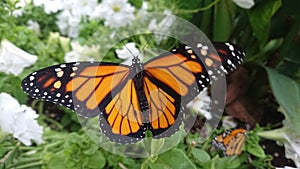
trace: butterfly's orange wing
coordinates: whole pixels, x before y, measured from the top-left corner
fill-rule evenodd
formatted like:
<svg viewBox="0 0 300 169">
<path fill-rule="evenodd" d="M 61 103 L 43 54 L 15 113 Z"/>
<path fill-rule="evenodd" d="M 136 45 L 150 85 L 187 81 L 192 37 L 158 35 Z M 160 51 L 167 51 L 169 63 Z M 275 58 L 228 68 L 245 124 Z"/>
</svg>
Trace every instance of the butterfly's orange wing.
<svg viewBox="0 0 300 169">
<path fill-rule="evenodd" d="M 145 137 L 145 132 L 147 128 L 146 122 L 140 107 L 140 101 L 138 97 L 137 90 L 133 80 L 129 79 L 123 88 L 119 91 L 101 114 L 99 120 L 100 126 L 104 134 L 111 140 L 115 142 L 124 143 L 137 142 Z"/>
<path fill-rule="evenodd" d="M 80 63 L 68 63 L 45 68 L 33 73 L 25 78 L 22 83 L 22 87 L 26 93 L 35 98 L 51 102 L 60 104 L 75 111 L 80 115 L 86 117 L 93 117 L 100 114 L 118 91 L 120 91 L 128 80 L 129 71 L 129 67 L 110 63 L 98 63 L 82 62 Z"/>
<path fill-rule="evenodd" d="M 243 128 L 236 128 L 238 129 L 231 130 L 221 134 L 214 138 L 212 144 L 217 148 L 221 149 L 223 152 L 225 156 L 227 156 L 240 155 L 242 151 L 243 146 L 245 143 L 246 138 L 248 130 Z"/>
<path fill-rule="evenodd" d="M 144 89 L 150 110 L 150 113 L 148 118 L 151 132 L 157 138 L 170 136 L 172 134 L 177 130 L 182 121 L 183 111 L 183 106 L 202 90 L 205 87 L 209 84 L 209 77 L 200 59 L 189 49 L 178 49 L 170 53 L 166 53 L 145 63 L 145 68 Z"/>
</svg>

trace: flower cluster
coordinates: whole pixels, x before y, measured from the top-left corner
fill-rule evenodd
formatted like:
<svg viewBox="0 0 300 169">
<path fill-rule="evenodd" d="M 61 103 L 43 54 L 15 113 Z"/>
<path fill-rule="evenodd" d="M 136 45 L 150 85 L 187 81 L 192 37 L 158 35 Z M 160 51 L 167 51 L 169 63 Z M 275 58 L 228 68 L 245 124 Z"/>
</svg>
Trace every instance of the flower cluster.
<svg viewBox="0 0 300 169">
<path fill-rule="evenodd" d="M 82 46 L 78 43 L 80 42 L 74 41 L 70 43 L 73 50 L 65 54 L 67 55 L 64 56 L 64 60 L 67 62 L 87 61 L 94 61 L 98 56 L 98 52 L 100 48 L 100 46 L 96 45 L 94 45 L 90 47 L 85 45 L 83 46 Z"/>
</svg>

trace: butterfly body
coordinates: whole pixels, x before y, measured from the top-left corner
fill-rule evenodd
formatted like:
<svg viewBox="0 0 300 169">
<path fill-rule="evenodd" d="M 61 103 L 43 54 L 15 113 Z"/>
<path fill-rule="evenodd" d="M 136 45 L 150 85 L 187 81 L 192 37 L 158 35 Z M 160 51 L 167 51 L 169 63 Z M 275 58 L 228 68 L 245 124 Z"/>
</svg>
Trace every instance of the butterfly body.
<svg viewBox="0 0 300 169">
<path fill-rule="evenodd" d="M 189 46 L 183 46 L 172 50 L 150 60 L 145 63 L 141 63 L 138 57 L 134 57 L 130 66 L 121 64 L 104 62 L 87 62 L 67 63 L 49 67 L 38 71 L 31 74 L 24 79 L 22 83 L 22 87 L 25 92 L 32 97 L 60 104 L 76 112 L 81 116 L 90 118 L 91 117 L 99 116 L 99 124 L 102 131 L 105 135 L 113 141 L 121 143 L 127 143 L 139 141 L 145 137 L 146 130 L 150 130 L 154 138 L 168 137 L 178 130 L 183 117 L 184 105 L 194 98 L 202 89 L 209 85 L 210 81 L 210 76 L 213 78 L 222 72 L 229 72 L 242 61 L 232 56 L 232 51 L 236 57 L 242 58 L 243 54 L 239 49 L 230 44 L 219 44 L 219 48 L 220 54 L 224 56 L 220 60 L 206 45 L 200 45 L 195 48 L 201 52 L 197 55 Z"/>
</svg>

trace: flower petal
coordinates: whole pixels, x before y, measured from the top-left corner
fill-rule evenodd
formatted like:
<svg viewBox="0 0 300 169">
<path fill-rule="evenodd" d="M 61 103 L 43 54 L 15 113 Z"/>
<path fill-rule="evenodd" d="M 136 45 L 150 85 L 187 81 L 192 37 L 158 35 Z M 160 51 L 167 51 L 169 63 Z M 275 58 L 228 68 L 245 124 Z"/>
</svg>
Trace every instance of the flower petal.
<svg viewBox="0 0 300 169">
<path fill-rule="evenodd" d="M 235 4 L 242 8 L 247 9 L 248 9 L 252 8 L 255 4 L 254 0 L 233 0 L 234 3 L 237 3 Z"/>
<path fill-rule="evenodd" d="M 33 55 L 32 55 L 17 47 L 7 40 L 5 38 L 3 41 L 2 39 L 0 50 L 0 71 L 5 73 L 8 74 L 12 74 L 16 76 L 20 74 L 23 70 L 24 68 L 29 66 L 33 64 L 37 61 L 37 56 Z"/>
</svg>

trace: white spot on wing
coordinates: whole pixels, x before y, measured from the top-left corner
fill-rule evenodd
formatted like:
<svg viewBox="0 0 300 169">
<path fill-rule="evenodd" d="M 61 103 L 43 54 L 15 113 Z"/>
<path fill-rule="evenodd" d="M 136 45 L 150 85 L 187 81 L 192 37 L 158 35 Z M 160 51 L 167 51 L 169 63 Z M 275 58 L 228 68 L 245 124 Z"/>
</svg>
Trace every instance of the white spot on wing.
<svg viewBox="0 0 300 169">
<path fill-rule="evenodd" d="M 62 71 L 62 69 L 60 68 L 55 68 L 55 71 L 58 72 Z"/>
<path fill-rule="evenodd" d="M 29 79 L 31 81 L 33 81 L 35 79 L 34 76 L 30 76 Z"/>
</svg>

